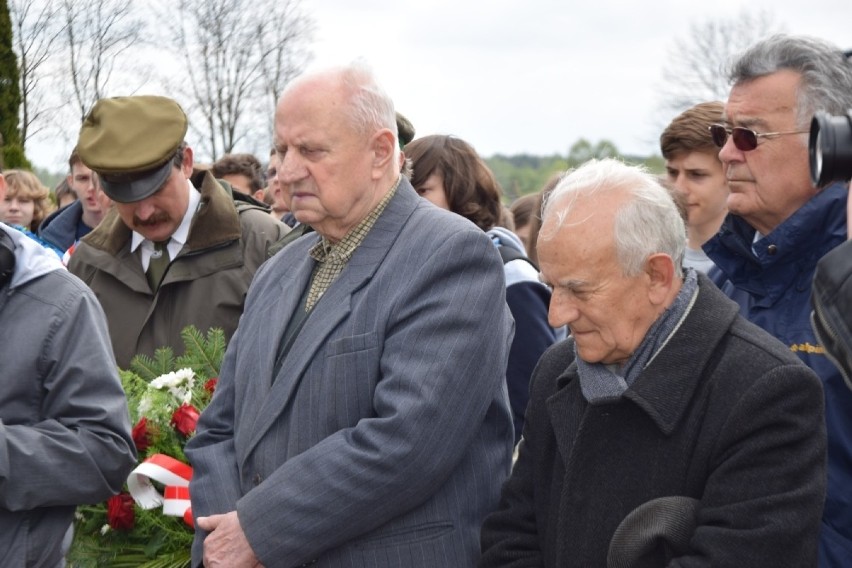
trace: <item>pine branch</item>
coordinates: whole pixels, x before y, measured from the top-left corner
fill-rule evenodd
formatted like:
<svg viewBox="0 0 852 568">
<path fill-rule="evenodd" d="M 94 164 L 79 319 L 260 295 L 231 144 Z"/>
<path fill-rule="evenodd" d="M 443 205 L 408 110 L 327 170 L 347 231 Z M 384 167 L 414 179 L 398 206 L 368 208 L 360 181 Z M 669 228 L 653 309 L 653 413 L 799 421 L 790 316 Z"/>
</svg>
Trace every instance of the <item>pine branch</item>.
<svg viewBox="0 0 852 568">
<path fill-rule="evenodd" d="M 177 368 L 191 367 L 198 377 L 206 378 L 217 377 L 219 372 L 226 345 L 224 331 L 219 328 L 212 328 L 208 330 L 206 338 L 195 326 L 187 326 L 181 334 L 185 344 L 185 353 L 176 361 Z"/>
<path fill-rule="evenodd" d="M 156 350 L 153 358 L 143 354 L 136 354 L 131 361 L 130 369 L 144 379 L 149 382 L 161 375 L 171 372 L 175 367 L 175 359 L 173 350 L 169 347 L 161 347 Z"/>
</svg>

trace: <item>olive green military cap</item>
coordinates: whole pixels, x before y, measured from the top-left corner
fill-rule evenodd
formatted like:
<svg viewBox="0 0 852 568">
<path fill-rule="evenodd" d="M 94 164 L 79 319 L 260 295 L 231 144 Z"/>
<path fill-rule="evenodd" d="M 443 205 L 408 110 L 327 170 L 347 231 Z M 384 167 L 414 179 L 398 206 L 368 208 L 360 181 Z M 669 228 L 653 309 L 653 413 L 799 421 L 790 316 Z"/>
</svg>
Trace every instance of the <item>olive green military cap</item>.
<svg viewBox="0 0 852 568">
<path fill-rule="evenodd" d="M 183 141 L 188 128 L 187 116 L 177 102 L 167 97 L 155 96 L 132 96 L 99 99 L 86 117 L 80 131 L 77 148 L 81 161 L 99 175 L 103 191 L 114 201 L 125 203 L 142 200 L 159 190 L 169 177 L 172 166 L 172 159 Z"/>
<path fill-rule="evenodd" d="M 403 149 L 405 145 L 412 141 L 415 135 L 415 130 L 413 125 L 408 118 L 396 111 L 396 121 L 398 132 L 398 138 L 400 149 Z"/>
</svg>

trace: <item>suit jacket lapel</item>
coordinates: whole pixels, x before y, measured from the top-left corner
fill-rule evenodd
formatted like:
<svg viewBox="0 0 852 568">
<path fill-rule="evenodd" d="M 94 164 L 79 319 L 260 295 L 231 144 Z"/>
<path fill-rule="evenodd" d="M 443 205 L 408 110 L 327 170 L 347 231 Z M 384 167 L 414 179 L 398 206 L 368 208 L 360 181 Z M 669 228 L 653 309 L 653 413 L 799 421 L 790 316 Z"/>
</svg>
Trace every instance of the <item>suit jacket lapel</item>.
<svg viewBox="0 0 852 568">
<path fill-rule="evenodd" d="M 292 313 L 297 307 L 303 290 L 309 280 L 313 263 L 312 259 L 306 254 L 300 256 L 296 255 L 285 261 L 269 267 L 277 271 L 269 277 L 274 283 L 259 301 L 260 303 L 247 317 L 253 318 L 251 328 L 242 320 L 237 332 L 241 334 L 241 341 L 250 345 L 243 350 L 248 354 L 238 356 L 238 373 L 243 376 L 241 382 L 245 387 L 245 414 L 254 413 L 254 419 L 252 423 L 236 431 L 237 447 L 247 449 L 256 432 L 263 415 L 261 408 L 269 399 L 272 382 L 272 373 L 280 342 L 288 322 L 282 315 Z M 268 262 L 276 263 L 276 258 Z"/>
<path fill-rule="evenodd" d="M 316 305 L 293 344 L 281 367 L 280 372 L 269 389 L 269 383 L 278 346 L 277 341 L 270 351 L 261 354 L 265 361 L 261 369 L 264 384 L 268 389 L 268 395 L 256 400 L 263 400 L 253 427 L 246 455 L 254 448 L 269 428 L 279 419 L 309 368 L 321 356 L 329 337 L 352 310 L 352 295 L 369 282 L 401 232 L 405 222 L 414 210 L 420 199 L 411 187 L 407 180 L 403 179 L 395 195 L 362 243 L 357 249 L 339 277 L 335 280 Z M 270 310 L 272 319 L 279 314 L 292 314 L 298 306 L 301 294 L 281 292 L 291 297 L 277 310 Z M 297 270 L 297 282 L 307 284 L 313 265 L 309 258 Z M 276 336 L 278 343 L 290 318 L 286 316 L 276 327 Z"/>
</svg>

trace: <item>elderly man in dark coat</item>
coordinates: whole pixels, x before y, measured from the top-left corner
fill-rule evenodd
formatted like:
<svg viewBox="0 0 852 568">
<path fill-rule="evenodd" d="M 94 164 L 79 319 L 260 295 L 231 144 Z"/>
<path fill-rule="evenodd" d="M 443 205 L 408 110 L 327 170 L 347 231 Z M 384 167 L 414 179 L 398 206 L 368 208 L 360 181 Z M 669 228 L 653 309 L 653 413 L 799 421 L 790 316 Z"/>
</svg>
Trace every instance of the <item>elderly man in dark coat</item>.
<svg viewBox="0 0 852 568">
<path fill-rule="evenodd" d="M 517 463 L 503 490 L 499 509 L 486 520 L 482 534 L 483 556 L 479 566 L 544 566 L 565 568 L 603 566 L 814 566 L 825 485 L 825 429 L 821 381 L 782 344 L 738 315 L 738 307 L 692 268 L 680 274 L 685 237 L 684 225 L 666 191 L 644 172 L 612 160 L 592 161 L 561 181 L 546 204 L 538 248 L 543 279 L 554 288 L 549 318 L 552 326 L 569 325 L 571 337 L 545 352 L 532 379 L 530 403 Z M 649 546 L 624 547 L 624 520 L 637 539 L 654 538 L 649 523 L 681 533 L 684 522 L 692 527 L 687 535 L 659 533 Z M 635 522 L 636 512 L 650 511 L 646 523 Z"/>
</svg>

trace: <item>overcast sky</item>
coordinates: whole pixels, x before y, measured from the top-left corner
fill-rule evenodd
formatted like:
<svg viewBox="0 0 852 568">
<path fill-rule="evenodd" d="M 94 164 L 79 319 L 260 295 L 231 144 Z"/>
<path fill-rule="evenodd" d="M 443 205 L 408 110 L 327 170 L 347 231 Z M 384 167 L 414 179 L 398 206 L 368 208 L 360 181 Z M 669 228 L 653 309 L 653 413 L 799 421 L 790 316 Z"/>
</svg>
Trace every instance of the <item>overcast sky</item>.
<svg viewBox="0 0 852 568">
<path fill-rule="evenodd" d="M 497 153 L 565 154 L 578 138 L 613 141 L 622 153 L 645 155 L 657 152 L 658 127 L 653 119 L 663 64 L 677 37 L 687 37 L 692 22 L 737 16 L 744 8 L 754 12 L 767 8 L 788 32 L 820 36 L 846 49 L 852 48 L 852 4 L 847 0 L 703 0 L 646 0 L 642 2 L 607 0 L 417 0 L 302 0 L 316 25 L 313 68 L 345 63 L 357 57 L 367 59 L 394 100 L 398 110 L 411 119 L 419 135 L 438 133 L 458 135 L 474 145 L 482 156 Z"/>
<path fill-rule="evenodd" d="M 392 0 L 301 0 L 304 11 L 314 19 L 313 63 L 308 69 L 348 63 L 358 57 L 366 60 L 394 99 L 398 110 L 410 118 L 419 136 L 436 133 L 456 135 L 472 143 L 481 155 L 530 153 L 535 155 L 564 154 L 581 136 L 594 142 L 611 140 L 623 154 L 648 155 L 658 153 L 657 142 L 661 122 L 673 118 L 656 115 L 658 90 L 664 63 L 677 38 L 688 38 L 691 24 L 739 15 L 744 8 L 753 13 L 769 9 L 776 23 L 789 32 L 819 36 L 845 49 L 852 49 L 852 6 L 848 0 L 646 0 L 642 2 L 607 0 Z M 68 153 L 65 142 L 49 139 L 28 146 L 28 154 L 37 165 L 63 172 Z M 259 142 L 265 156 L 268 141 Z"/>
</svg>

